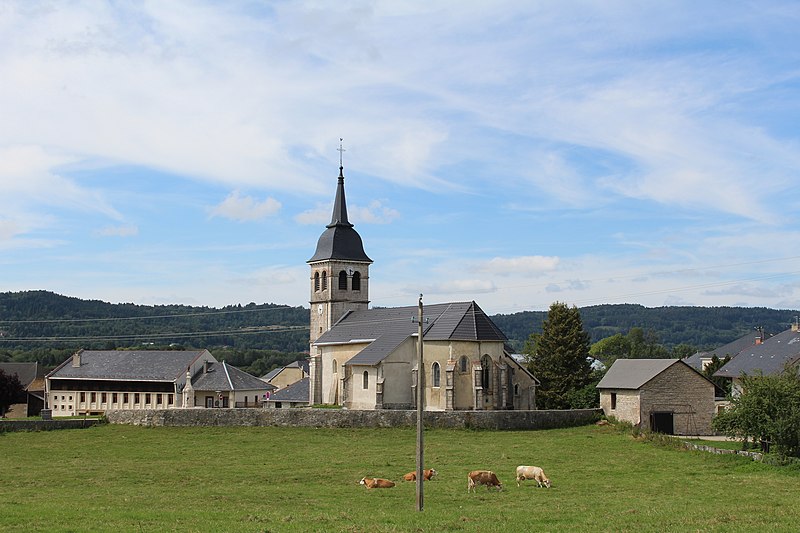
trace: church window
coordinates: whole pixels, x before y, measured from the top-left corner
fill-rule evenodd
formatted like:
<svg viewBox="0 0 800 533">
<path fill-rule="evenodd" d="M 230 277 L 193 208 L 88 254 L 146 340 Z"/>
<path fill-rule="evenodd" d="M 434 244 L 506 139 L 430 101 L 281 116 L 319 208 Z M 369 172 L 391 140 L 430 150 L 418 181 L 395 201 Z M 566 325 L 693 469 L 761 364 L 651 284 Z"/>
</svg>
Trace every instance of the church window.
<svg viewBox="0 0 800 533">
<path fill-rule="evenodd" d="M 466 373 L 468 370 L 468 360 L 467 356 L 462 356 L 459 360 L 459 371 L 462 373 Z"/>
<path fill-rule="evenodd" d="M 323 271 L 322 274 L 322 288 L 321 290 L 323 291 L 327 290 L 327 272 Z"/>
<path fill-rule="evenodd" d="M 365 370 L 363 373 L 363 377 L 362 386 L 363 389 L 368 389 L 369 387 L 369 375 L 368 371 Z"/>
<path fill-rule="evenodd" d="M 332 364 L 332 368 L 333 374 L 337 374 L 338 371 L 337 362 L 335 359 L 333 359 Z"/>
<path fill-rule="evenodd" d="M 486 391 L 491 390 L 491 376 L 492 378 L 491 369 L 492 363 L 491 359 L 488 355 L 484 355 L 481 361 L 482 369 L 481 378 L 481 382 L 482 388 Z"/>
<path fill-rule="evenodd" d="M 434 362 L 432 366 L 432 382 L 433 382 L 432 386 L 436 388 L 440 387 L 441 375 L 439 362 Z"/>
<path fill-rule="evenodd" d="M 514 395 L 517 396 L 519 395 L 519 384 L 514 384 Z"/>
<path fill-rule="evenodd" d="M 339 273 L 338 279 L 339 277 L 338 286 L 339 290 L 347 290 L 347 272 L 343 270 Z"/>
<path fill-rule="evenodd" d="M 360 279 L 360 273 L 358 272 L 354 272 L 352 276 L 352 285 L 351 289 L 354 291 L 360 291 L 360 284 L 361 286 Z"/>
<path fill-rule="evenodd" d="M 319 272 L 315 272 L 314 277 L 314 291 L 317 292 L 320 290 L 320 276 Z"/>
</svg>

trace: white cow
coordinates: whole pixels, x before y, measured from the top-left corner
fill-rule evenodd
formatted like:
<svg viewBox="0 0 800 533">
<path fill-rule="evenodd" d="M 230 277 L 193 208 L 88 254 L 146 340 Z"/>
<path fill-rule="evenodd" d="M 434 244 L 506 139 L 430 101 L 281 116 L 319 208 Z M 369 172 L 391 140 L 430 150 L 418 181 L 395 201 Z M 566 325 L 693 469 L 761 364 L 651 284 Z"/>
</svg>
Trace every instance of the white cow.
<svg viewBox="0 0 800 533">
<path fill-rule="evenodd" d="M 539 487 L 545 486 L 547 488 L 551 488 L 551 481 L 545 474 L 542 468 L 535 466 L 525 466 L 521 465 L 516 468 L 516 475 L 517 485 L 520 486 L 520 482 L 526 480 L 533 480 L 537 481 Z"/>
</svg>

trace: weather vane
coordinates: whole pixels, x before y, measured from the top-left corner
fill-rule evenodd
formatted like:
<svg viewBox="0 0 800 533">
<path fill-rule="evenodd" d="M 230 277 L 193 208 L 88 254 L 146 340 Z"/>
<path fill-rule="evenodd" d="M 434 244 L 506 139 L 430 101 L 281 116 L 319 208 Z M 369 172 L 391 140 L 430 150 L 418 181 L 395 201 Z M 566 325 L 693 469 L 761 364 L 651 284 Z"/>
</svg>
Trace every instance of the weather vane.
<svg viewBox="0 0 800 533">
<path fill-rule="evenodd" d="M 343 138 L 340 138 L 340 147 L 336 150 L 340 152 L 340 168 L 343 168 L 342 158 L 344 150 L 345 152 L 346 150 L 342 147 Z"/>
</svg>

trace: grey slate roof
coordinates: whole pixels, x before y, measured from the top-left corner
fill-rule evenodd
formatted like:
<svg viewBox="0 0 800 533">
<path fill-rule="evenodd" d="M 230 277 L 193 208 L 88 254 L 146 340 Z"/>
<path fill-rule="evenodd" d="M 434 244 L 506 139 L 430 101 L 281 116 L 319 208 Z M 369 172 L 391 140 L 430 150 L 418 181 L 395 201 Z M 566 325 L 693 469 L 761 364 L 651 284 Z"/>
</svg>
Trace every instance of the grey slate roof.
<svg viewBox="0 0 800 533">
<path fill-rule="evenodd" d="M 727 355 L 733 358 L 742 351 L 752 346 L 755 346 L 756 339 L 756 335 L 752 333 L 747 334 L 733 341 L 708 352 L 699 352 L 691 356 L 684 359 L 684 361 L 698 371 L 702 371 L 702 359 L 709 359 L 716 355 L 720 359 L 724 359 Z"/>
<path fill-rule="evenodd" d="M 784 370 L 786 364 L 792 364 L 800 360 L 800 332 L 789 329 L 765 340 L 762 344 L 752 346 L 743 350 L 730 361 L 716 372 L 714 376 L 733 378 L 738 377 L 743 373 L 752 375 L 760 371 L 764 375 L 777 374 Z"/>
<path fill-rule="evenodd" d="M 274 390 L 276 387 L 261 380 L 237 368 L 230 365 L 223 361 L 222 363 L 209 363 L 207 372 L 201 371 L 196 378 L 192 379 L 192 386 L 195 390 L 204 391 L 214 390 L 215 391 L 244 391 L 257 390 L 261 391 Z"/>
<path fill-rule="evenodd" d="M 0 370 L 1 370 L 8 375 L 17 375 L 18 378 L 23 388 L 27 388 L 37 377 L 38 369 L 38 362 L 7 362 L 5 363 L 0 363 Z"/>
<path fill-rule="evenodd" d="M 316 251 L 308 263 L 331 259 L 345 260 L 372 263 L 371 259 L 365 253 L 360 235 L 353 229 L 353 225 L 348 221 L 344 185 L 343 167 L 340 167 L 340 171 L 331 222 L 327 226 L 318 241 Z"/>
<path fill-rule="evenodd" d="M 353 311 L 343 316 L 332 328 L 317 339 L 316 345 L 369 342 L 368 346 L 348 361 L 346 365 L 375 365 L 386 357 L 408 338 L 418 332 L 418 324 L 412 320 L 417 318 L 418 306 L 370 309 Z M 423 316 L 428 321 L 423 326 L 423 335 L 425 340 L 499 341 L 505 343 L 506 337 L 474 301 L 424 305 Z"/>
<path fill-rule="evenodd" d="M 288 368 L 298 368 L 302 370 L 306 375 L 310 374 L 309 362 L 307 359 L 298 360 L 281 367 L 276 368 L 270 371 L 266 374 L 259 378 L 264 381 L 269 381 L 273 379 L 277 376 L 284 370 Z"/>
<path fill-rule="evenodd" d="M 309 401 L 310 387 L 310 378 L 307 377 L 276 392 L 272 393 L 268 401 L 273 402 L 303 402 L 307 403 Z"/>
<path fill-rule="evenodd" d="M 164 381 L 173 382 L 179 377 L 185 374 L 191 363 L 206 353 L 212 361 L 213 357 L 207 350 L 193 351 L 115 351 L 98 351 L 84 350 L 80 352 L 81 362 L 81 367 L 72 367 L 72 356 L 49 374 L 49 379 L 95 379 L 118 380 L 147 381 Z"/>
<path fill-rule="evenodd" d="M 665 370 L 675 364 L 684 364 L 680 359 L 617 359 L 595 388 L 602 389 L 638 389 Z M 688 364 L 687 367 L 691 368 Z"/>
</svg>

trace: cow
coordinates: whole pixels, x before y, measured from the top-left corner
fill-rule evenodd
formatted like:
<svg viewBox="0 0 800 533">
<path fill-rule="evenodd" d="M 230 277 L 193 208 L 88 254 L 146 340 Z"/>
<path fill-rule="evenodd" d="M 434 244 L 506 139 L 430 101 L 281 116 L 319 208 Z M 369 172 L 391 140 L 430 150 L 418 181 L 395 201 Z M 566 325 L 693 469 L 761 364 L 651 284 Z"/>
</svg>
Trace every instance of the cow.
<svg viewBox="0 0 800 533">
<path fill-rule="evenodd" d="M 525 466 L 521 465 L 516 468 L 516 479 L 518 487 L 520 486 L 520 482 L 526 480 L 535 480 L 540 488 L 543 486 L 547 488 L 551 488 L 551 482 L 544 472 L 542 468 L 535 466 Z"/>
<path fill-rule="evenodd" d="M 429 481 L 439 473 L 434 469 L 425 469 L 423 472 L 423 478 L 425 481 Z M 403 478 L 406 481 L 416 481 L 416 471 L 412 471 L 404 475 Z"/>
<path fill-rule="evenodd" d="M 486 485 L 488 490 L 492 487 L 496 487 L 500 492 L 502 489 L 502 484 L 497 477 L 494 472 L 486 470 L 478 470 L 468 473 L 468 492 L 472 491 L 475 492 L 477 485 Z"/>
<path fill-rule="evenodd" d="M 359 484 L 364 485 L 367 489 L 380 488 L 390 488 L 395 486 L 395 483 L 389 480 L 380 478 L 369 478 L 365 477 L 360 480 Z"/>
</svg>

